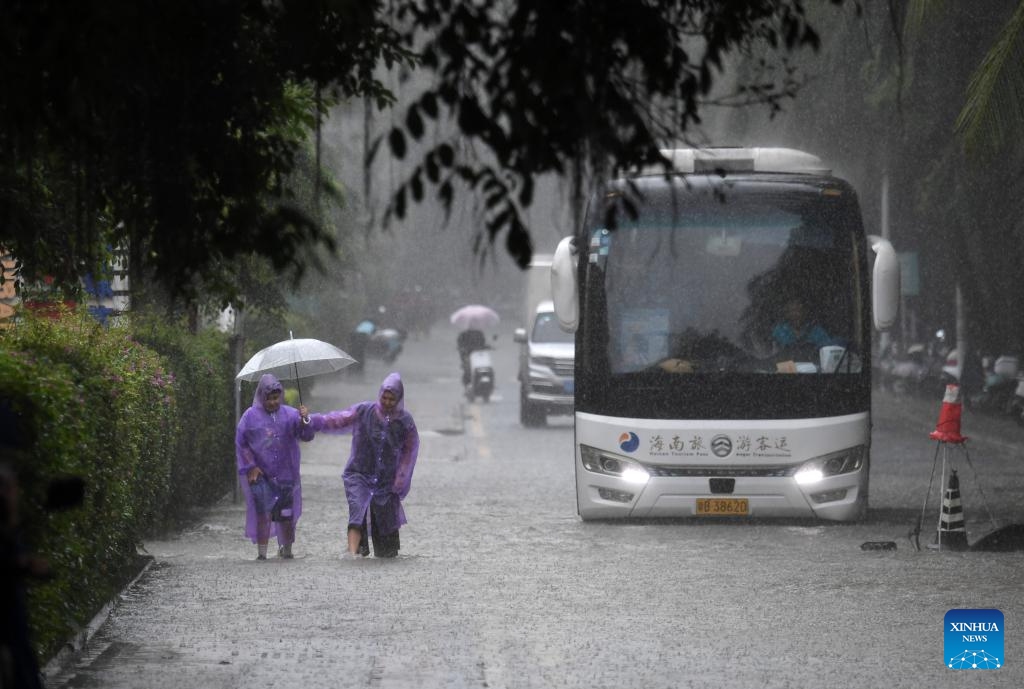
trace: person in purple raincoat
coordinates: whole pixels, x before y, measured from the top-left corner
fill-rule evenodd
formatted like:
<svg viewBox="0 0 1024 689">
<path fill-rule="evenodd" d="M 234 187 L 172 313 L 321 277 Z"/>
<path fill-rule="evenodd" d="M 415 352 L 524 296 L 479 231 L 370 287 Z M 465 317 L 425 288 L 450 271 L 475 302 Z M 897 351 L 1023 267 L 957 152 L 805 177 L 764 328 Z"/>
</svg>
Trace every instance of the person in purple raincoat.
<svg viewBox="0 0 1024 689">
<path fill-rule="evenodd" d="M 277 378 L 270 374 L 264 374 L 259 381 L 251 407 L 244 412 L 237 426 L 235 442 L 237 468 L 247 505 L 246 534 L 258 547 L 258 560 L 265 560 L 270 536 L 277 536 L 279 557 L 291 560 L 296 524 L 302 512 L 299 441 L 311 441 L 315 435 L 306 407 L 295 408 L 283 404 L 283 388 Z"/>
<path fill-rule="evenodd" d="M 399 528 L 407 522 L 402 502 L 409 492 L 419 447 L 418 432 L 412 415 L 404 409 L 404 386 L 398 373 L 390 373 L 381 384 L 377 400 L 358 403 L 346 409 L 311 415 L 311 423 L 317 432 L 353 434 L 350 455 L 343 473 L 343 478 L 349 509 L 347 536 L 347 556 L 369 555 L 369 539 L 373 542 L 374 557 L 395 557 L 400 547 Z"/>
</svg>

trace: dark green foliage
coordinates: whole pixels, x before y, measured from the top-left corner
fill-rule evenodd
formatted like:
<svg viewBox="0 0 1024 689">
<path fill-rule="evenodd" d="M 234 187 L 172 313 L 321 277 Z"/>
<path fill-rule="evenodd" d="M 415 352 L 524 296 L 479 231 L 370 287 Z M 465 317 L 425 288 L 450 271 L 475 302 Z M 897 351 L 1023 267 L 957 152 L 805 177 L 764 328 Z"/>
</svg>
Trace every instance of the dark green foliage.
<svg viewBox="0 0 1024 689">
<path fill-rule="evenodd" d="M 523 216 L 539 177 L 589 167 L 594 174 L 660 161 L 659 146 L 686 136 L 730 55 L 765 47 L 767 69 L 738 92 L 774 107 L 794 94 L 798 82 L 788 65 L 786 53 L 819 45 L 801 0 L 706 1 L 550 0 L 426 0 L 311 2 L 80 0 L 16 0 L 0 4 L 0 80 L 8 97 L 0 100 L 0 243 L 22 262 L 25 278 L 47 275 L 73 286 L 83 271 L 101 266 L 108 246 L 127 246 L 134 291 L 149 277 L 191 300 L 211 290 L 236 298 L 226 274 L 233 258 L 254 253 L 268 258 L 277 271 L 300 277 L 310 256 L 303 247 L 334 248 L 336 242 L 318 206 L 338 193 L 313 163 L 311 208 L 292 184 L 305 150 L 320 149 L 320 125 L 332 104 L 363 97 L 382 110 L 396 101 L 380 77 L 386 69 L 405 74 L 418 65 L 432 72 L 432 85 L 398 117 L 384 148 L 397 158 L 417 154 L 408 177 L 395 189 L 390 212 L 402 216 L 433 187 L 447 210 L 461 189 L 486 199 L 484 236 L 491 244 L 505 232 L 505 247 L 525 267 L 534 246 Z M 458 130 L 426 151 L 419 146 L 439 120 L 454 122 Z"/>
<path fill-rule="evenodd" d="M 204 275 L 232 257 L 253 251 L 270 259 L 277 270 L 301 274 L 300 250 L 306 243 L 333 247 L 335 241 L 298 202 L 287 180 L 329 104 L 340 97 L 367 96 L 385 104 L 391 97 L 372 75 L 379 62 L 409 61 L 372 2 L 265 3 L 242 0 L 155 2 L 92 0 L 70 3 L 32 0 L 0 3 L 0 80 L 7 94 L 0 104 L 0 242 L 23 262 L 26 278 L 47 274 L 73 285 L 83 270 L 102 264 L 104 247 L 129 243 L 133 277 L 144 275 L 143 267 L 171 289 L 189 296 Z M 334 193 L 334 187 L 319 177 L 315 182 L 324 198 Z"/>
<path fill-rule="evenodd" d="M 169 486 L 169 504 L 164 513 L 169 520 L 176 521 L 187 516 L 179 507 L 206 505 L 223 496 L 234 480 L 234 450 L 232 430 L 234 426 L 233 387 L 234 366 L 230 358 L 227 337 L 215 331 L 207 330 L 193 336 L 184 334 L 184 328 L 166 324 L 154 317 L 142 318 L 137 317 L 133 319 L 132 331 L 139 342 L 161 354 L 165 360 L 175 395 L 178 426 L 188 431 L 178 433 L 174 439 Z"/>
<path fill-rule="evenodd" d="M 143 345 L 128 328 L 103 329 L 85 314 L 67 314 L 59 320 L 27 319 L 0 335 L 0 395 L 15 409 L 25 430 L 26 445 L 12 453 L 24 494 L 22 510 L 28 545 L 50 560 L 56 578 L 32 588 L 30 613 L 40 653 L 46 658 L 115 595 L 137 563 L 136 548 L 145 535 L 181 519 L 191 507 L 206 504 L 230 491 L 233 426 L 231 376 L 224 341 L 212 334 L 189 340 L 184 328 L 141 326 L 139 334 L 153 346 Z M 83 506 L 61 514 L 43 511 L 48 481 L 68 474 L 83 477 L 86 488 Z"/>
<path fill-rule="evenodd" d="M 427 129 L 423 120 L 450 117 L 458 124 L 450 139 L 428 149 L 396 192 L 388 212 L 403 218 L 409 210 L 409 198 L 420 200 L 425 179 L 436 188 L 438 198 L 450 212 L 456 185 L 472 190 L 484 203 L 484 237 L 492 243 L 504 232 L 506 250 L 522 268 L 529 263 L 533 248 L 530 229 L 524 225 L 521 209 L 531 203 L 535 181 L 544 174 L 569 174 L 577 163 L 614 173 L 664 161 L 658 150 L 684 138 L 700 118 L 698 111 L 722 71 L 727 57 L 763 47 L 762 56 L 774 53 L 775 72 L 743 87 L 748 99 L 775 107 L 795 94 L 799 82 L 788 68 L 787 53 L 819 47 L 819 35 L 806 19 L 803 2 L 782 0 L 731 2 L 676 0 L 666 2 L 518 0 L 514 2 L 458 2 L 429 0 L 397 4 L 396 17 L 408 28 L 406 41 L 421 47 L 422 63 L 436 74 L 435 81 L 386 135 L 391 153 L 401 159 L 409 148 L 408 137 L 418 141 Z"/>
</svg>

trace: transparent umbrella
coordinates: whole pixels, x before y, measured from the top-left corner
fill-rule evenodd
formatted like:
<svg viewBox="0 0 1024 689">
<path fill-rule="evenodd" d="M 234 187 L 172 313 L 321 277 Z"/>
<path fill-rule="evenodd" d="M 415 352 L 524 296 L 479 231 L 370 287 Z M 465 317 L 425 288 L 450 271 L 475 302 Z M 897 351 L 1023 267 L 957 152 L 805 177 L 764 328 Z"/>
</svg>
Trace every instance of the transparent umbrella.
<svg viewBox="0 0 1024 689">
<path fill-rule="evenodd" d="M 299 379 L 339 371 L 356 362 L 354 358 L 342 350 L 329 343 L 320 340 L 307 338 L 291 338 L 266 347 L 253 355 L 236 375 L 236 380 L 257 381 L 264 373 L 270 373 L 283 380 L 296 380 L 297 384 Z M 299 397 L 301 405 L 301 387 L 299 387 Z"/>
</svg>

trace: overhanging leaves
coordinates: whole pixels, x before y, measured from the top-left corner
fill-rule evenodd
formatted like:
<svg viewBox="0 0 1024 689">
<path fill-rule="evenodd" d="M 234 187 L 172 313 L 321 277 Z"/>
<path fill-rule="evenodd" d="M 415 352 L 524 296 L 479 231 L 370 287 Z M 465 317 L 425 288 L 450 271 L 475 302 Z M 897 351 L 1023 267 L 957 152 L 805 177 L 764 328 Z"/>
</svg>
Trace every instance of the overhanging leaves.
<svg viewBox="0 0 1024 689">
<path fill-rule="evenodd" d="M 490 241 L 505 231 L 507 249 L 522 265 L 529 262 L 529 230 L 522 221 L 522 209 L 531 203 L 537 177 L 560 173 L 582 160 L 587 168 L 613 174 L 663 160 L 658 150 L 683 138 L 700 118 L 699 110 L 729 55 L 758 47 L 778 50 L 778 77 L 736 87 L 748 101 L 775 105 L 794 94 L 798 84 L 785 61 L 785 52 L 818 47 L 820 39 L 805 17 L 803 3 L 797 0 L 758 0 L 739 3 L 678 0 L 657 3 L 533 0 L 460 2 L 426 0 L 401 5 L 397 17 L 407 26 L 406 41 L 423 45 L 424 64 L 434 72 L 434 84 L 409 107 L 403 128 L 416 139 L 422 135 L 422 117 L 451 118 L 468 144 L 457 149 L 446 146 L 426 154 L 426 175 L 446 209 L 450 208 L 454 188 L 436 169 L 437 162 L 452 169 L 482 199 Z M 419 165 L 409 177 L 423 178 Z"/>
<path fill-rule="evenodd" d="M 396 100 L 376 75 L 381 67 L 408 69 L 421 63 L 433 72 L 433 86 L 422 92 L 387 135 L 389 152 L 398 159 L 410 154 L 407 136 L 418 142 L 426 133 L 427 119 L 450 118 L 462 130 L 459 148 L 446 141 L 414 161 L 410 178 L 397 188 L 392 210 L 400 216 L 433 185 L 447 212 L 451 210 L 458 178 L 471 193 L 482 193 L 495 232 L 520 264 L 529 257 L 529 230 L 521 219 L 539 176 L 578 168 L 614 173 L 659 160 L 658 148 L 687 134 L 727 56 L 755 45 L 792 50 L 818 45 L 801 0 L 747 0 L 743 2 L 595 0 L 398 0 L 387 5 L 377 2 L 254 3 L 243 0 L 144 3 L 115 0 L 60 3 L 17 0 L 0 4 L 0 80 L 10 97 L 0 101 L 0 241 L 37 270 L 71 282 L 113 242 L 130 243 L 133 269 L 147 268 L 168 289 L 186 293 L 223 261 L 255 251 L 287 269 L 301 270 L 300 244 L 329 245 L 329 235 L 317 221 L 321 211 L 294 187 L 306 150 L 318 144 L 311 136 L 332 101 L 362 97 L 382 108 Z M 792 95 L 794 83 L 786 76 L 758 83 L 756 98 L 773 104 Z"/>
</svg>

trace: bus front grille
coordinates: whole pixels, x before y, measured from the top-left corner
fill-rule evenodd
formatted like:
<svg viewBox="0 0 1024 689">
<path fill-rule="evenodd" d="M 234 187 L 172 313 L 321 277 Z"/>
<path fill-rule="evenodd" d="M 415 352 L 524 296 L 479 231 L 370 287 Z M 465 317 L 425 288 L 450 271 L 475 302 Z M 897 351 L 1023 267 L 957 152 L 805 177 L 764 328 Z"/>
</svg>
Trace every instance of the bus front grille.
<svg viewBox="0 0 1024 689">
<path fill-rule="evenodd" d="M 788 465 L 777 465 L 734 467 L 708 466 L 678 466 L 644 464 L 651 477 L 782 477 L 791 476 L 796 467 Z"/>
</svg>

